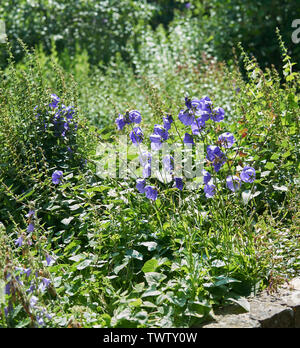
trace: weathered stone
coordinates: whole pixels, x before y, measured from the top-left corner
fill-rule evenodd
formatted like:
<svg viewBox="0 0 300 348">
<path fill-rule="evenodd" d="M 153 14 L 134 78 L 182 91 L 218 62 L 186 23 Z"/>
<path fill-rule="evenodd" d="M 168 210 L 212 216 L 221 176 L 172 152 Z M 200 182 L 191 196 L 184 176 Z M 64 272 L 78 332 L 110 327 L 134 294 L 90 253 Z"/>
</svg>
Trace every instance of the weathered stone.
<svg viewBox="0 0 300 348">
<path fill-rule="evenodd" d="M 247 299 L 250 304 L 250 309 L 249 313 L 240 314 L 238 309 L 233 305 L 231 305 L 218 309 L 214 314 L 214 322 L 207 323 L 201 327 L 206 328 L 255 328 L 259 327 L 264 328 L 300 328 L 300 276 L 285 284 L 274 293 L 270 294 L 266 291 L 264 291 L 255 297 Z"/>
<path fill-rule="evenodd" d="M 218 322 L 205 325 L 203 328 L 258 328 L 260 327 L 260 323 L 256 320 L 251 319 L 249 313 L 243 313 L 245 314 L 231 315 L 226 315 L 222 317 L 218 317 Z"/>
<path fill-rule="evenodd" d="M 251 308 L 250 311 L 250 316 L 251 318 L 260 322 L 262 328 L 288 328 L 293 327 L 294 322 L 293 309 L 274 303 L 270 302 L 263 302 L 255 300 L 250 303 Z"/>
<path fill-rule="evenodd" d="M 300 291 L 296 291 L 286 298 L 286 305 L 292 309 L 294 314 L 294 327 L 296 328 L 300 328 Z"/>
</svg>

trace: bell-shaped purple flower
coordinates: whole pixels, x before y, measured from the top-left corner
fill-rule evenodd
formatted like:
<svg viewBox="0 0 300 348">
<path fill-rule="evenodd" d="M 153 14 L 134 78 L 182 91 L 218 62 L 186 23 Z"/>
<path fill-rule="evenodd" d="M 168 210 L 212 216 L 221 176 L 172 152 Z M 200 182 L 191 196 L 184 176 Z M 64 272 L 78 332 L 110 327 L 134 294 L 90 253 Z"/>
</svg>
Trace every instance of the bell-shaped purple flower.
<svg viewBox="0 0 300 348">
<path fill-rule="evenodd" d="M 47 265 L 48 267 L 50 265 L 52 261 L 54 261 L 53 257 L 52 257 L 48 254 L 46 254 L 46 258 L 45 256 Z"/>
<path fill-rule="evenodd" d="M 175 182 L 175 187 L 180 190 L 182 191 L 183 189 L 183 182 L 182 178 L 178 178 L 176 177 L 174 178 Z"/>
<path fill-rule="evenodd" d="M 189 109 L 190 110 L 192 108 L 191 101 L 188 97 L 185 97 L 185 104 L 188 110 Z"/>
<path fill-rule="evenodd" d="M 141 165 L 144 166 L 147 164 L 151 164 L 152 157 L 151 153 L 146 151 L 142 151 L 139 156 L 139 160 Z"/>
<path fill-rule="evenodd" d="M 228 188 L 233 192 L 235 192 L 240 189 L 241 183 L 241 179 L 237 176 L 228 176 L 226 179 L 226 183 Z"/>
<path fill-rule="evenodd" d="M 218 146 L 215 146 L 211 145 L 207 147 L 207 159 L 211 162 L 213 166 L 215 171 L 218 172 L 226 161 L 226 157 L 224 153 L 222 152 Z"/>
<path fill-rule="evenodd" d="M 53 94 L 51 95 L 52 101 L 49 105 L 51 108 L 55 109 L 57 106 L 60 100 L 60 98 L 55 94 Z"/>
<path fill-rule="evenodd" d="M 166 131 L 169 131 L 171 127 L 172 122 L 173 124 L 173 119 L 171 115 L 167 115 L 167 116 L 163 118 L 164 127 Z"/>
<path fill-rule="evenodd" d="M 192 123 L 191 128 L 193 134 L 198 135 L 199 135 L 201 131 L 205 128 L 205 122 L 201 117 L 199 118 L 198 118 Z"/>
<path fill-rule="evenodd" d="M 219 107 L 218 107 L 214 109 L 211 115 L 212 116 L 210 116 L 213 121 L 218 122 L 222 121 L 224 118 L 225 112 L 223 108 Z"/>
<path fill-rule="evenodd" d="M 121 114 L 120 113 L 118 117 L 115 121 L 115 122 L 117 126 L 118 130 L 123 130 L 124 126 L 125 128 L 126 123 L 125 116 Z"/>
<path fill-rule="evenodd" d="M 162 144 L 162 139 L 160 135 L 156 134 L 152 134 L 151 136 L 150 134 L 151 148 L 153 150 L 159 150 L 161 148 Z"/>
<path fill-rule="evenodd" d="M 143 177 L 145 178 L 149 178 L 151 175 L 151 165 L 152 164 L 148 163 L 144 166 L 143 171 Z"/>
<path fill-rule="evenodd" d="M 231 133 L 227 132 L 226 132 L 222 134 L 218 137 L 218 140 L 223 147 L 226 148 L 231 148 L 235 142 L 235 138 L 234 137 Z"/>
<path fill-rule="evenodd" d="M 140 127 L 135 127 L 135 129 L 134 127 L 132 132 L 131 130 L 130 136 L 132 143 L 136 146 L 142 142 L 144 137 L 144 135 Z"/>
<path fill-rule="evenodd" d="M 241 180 L 244 182 L 249 183 L 253 183 L 255 179 L 256 175 L 255 169 L 254 168 L 249 166 L 245 166 L 242 171 L 240 175 Z"/>
<path fill-rule="evenodd" d="M 202 171 L 203 177 L 203 183 L 206 184 L 211 180 L 211 174 L 207 171 L 203 169 Z"/>
<path fill-rule="evenodd" d="M 136 186 L 137 190 L 141 193 L 145 193 L 145 189 L 146 181 L 143 179 L 137 179 L 136 182 Z"/>
<path fill-rule="evenodd" d="M 216 188 L 214 184 L 211 184 L 209 183 L 204 186 L 204 190 L 206 198 L 212 198 L 215 194 L 215 190 Z"/>
<path fill-rule="evenodd" d="M 154 134 L 159 135 L 163 140 L 167 140 L 169 136 L 169 135 L 166 129 L 161 125 L 156 124 L 154 127 L 153 135 Z"/>
<path fill-rule="evenodd" d="M 129 123 L 134 123 L 138 124 L 141 123 L 141 114 L 140 112 L 136 110 L 133 110 L 128 113 Z"/>
<path fill-rule="evenodd" d="M 27 232 L 29 233 L 33 232 L 35 227 L 34 224 L 35 223 L 30 222 L 27 228 Z"/>
<path fill-rule="evenodd" d="M 56 185 L 60 184 L 62 180 L 63 176 L 63 172 L 58 170 L 56 170 L 52 175 L 52 183 Z"/>
<path fill-rule="evenodd" d="M 167 156 L 164 156 L 162 160 L 165 171 L 169 172 L 169 173 L 173 171 L 174 169 L 174 160 L 173 156 L 169 155 L 165 155 Z"/>
<path fill-rule="evenodd" d="M 194 144 L 194 142 L 193 138 L 190 134 L 186 133 L 185 134 L 183 141 L 185 144 Z"/>
<path fill-rule="evenodd" d="M 50 286 L 51 282 L 48 278 L 44 278 L 43 276 L 41 283 L 39 285 L 39 290 L 43 292 L 47 289 L 46 288 Z"/>
<path fill-rule="evenodd" d="M 30 300 L 29 301 L 30 307 L 34 308 L 38 302 L 38 298 L 35 296 L 31 296 Z"/>
<path fill-rule="evenodd" d="M 205 122 L 206 121 L 210 118 L 211 110 L 211 103 L 210 99 L 208 102 L 206 99 L 203 98 L 199 100 L 193 100 L 191 103 L 193 112 L 194 111 L 195 116 L 200 116 L 201 120 Z"/>
<path fill-rule="evenodd" d="M 20 247 L 23 245 L 24 239 L 21 235 L 15 242 L 15 246 L 16 244 L 19 248 Z"/>
<path fill-rule="evenodd" d="M 181 110 L 178 117 L 179 119 L 184 125 L 189 126 L 193 123 L 195 118 L 193 112 L 188 110 Z"/>
<path fill-rule="evenodd" d="M 34 217 L 35 211 L 33 210 L 29 210 L 28 214 L 24 215 L 28 218 L 30 218 Z"/>
<path fill-rule="evenodd" d="M 153 200 L 154 202 L 157 198 L 158 193 L 156 189 L 152 186 L 149 185 L 145 187 L 145 193 L 147 198 Z"/>
</svg>

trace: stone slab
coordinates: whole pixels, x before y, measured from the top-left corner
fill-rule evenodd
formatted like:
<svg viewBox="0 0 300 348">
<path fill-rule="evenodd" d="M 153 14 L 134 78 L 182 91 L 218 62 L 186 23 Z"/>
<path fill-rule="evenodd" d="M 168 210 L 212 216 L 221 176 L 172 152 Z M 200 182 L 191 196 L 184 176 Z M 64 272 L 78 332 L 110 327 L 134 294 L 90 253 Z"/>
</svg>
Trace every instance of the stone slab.
<svg viewBox="0 0 300 348">
<path fill-rule="evenodd" d="M 250 311 L 242 314 L 237 312 L 232 305 L 224 308 L 213 314 L 214 322 L 207 323 L 202 326 L 204 328 L 282 328 L 300 328 L 300 277 L 297 277 L 281 287 L 277 292 L 271 294 L 266 291 L 264 291 L 255 297 L 247 299 L 250 305 Z"/>
</svg>

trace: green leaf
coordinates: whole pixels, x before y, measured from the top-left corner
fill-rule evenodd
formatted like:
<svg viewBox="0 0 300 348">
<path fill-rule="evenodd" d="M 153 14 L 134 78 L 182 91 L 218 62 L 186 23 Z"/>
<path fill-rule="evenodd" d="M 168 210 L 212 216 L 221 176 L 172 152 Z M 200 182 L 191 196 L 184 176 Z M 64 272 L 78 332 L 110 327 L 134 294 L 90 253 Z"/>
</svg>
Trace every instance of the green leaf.
<svg viewBox="0 0 300 348">
<path fill-rule="evenodd" d="M 266 169 L 271 170 L 275 167 L 275 164 L 272 162 L 267 162 L 265 166 Z"/>
<path fill-rule="evenodd" d="M 274 190 L 279 191 L 287 192 L 288 190 L 288 188 L 286 186 L 282 185 L 283 186 L 272 185 L 274 189 Z"/>
<path fill-rule="evenodd" d="M 191 316 L 199 318 L 201 318 L 206 315 L 210 312 L 212 308 L 210 304 L 208 302 L 190 301 L 189 300 L 187 308 L 184 314 L 187 316 Z"/>
<path fill-rule="evenodd" d="M 255 193 L 251 194 L 251 190 L 244 190 L 246 191 L 242 192 L 242 196 L 243 202 L 245 205 L 253 198 L 261 194 L 261 191 L 256 191 Z"/>
<path fill-rule="evenodd" d="M 147 301 L 143 301 L 142 306 L 143 307 L 152 308 L 156 308 L 157 307 L 154 303 Z"/>
<path fill-rule="evenodd" d="M 138 299 L 130 299 L 129 302 L 129 306 L 134 307 L 140 307 L 142 303 L 142 301 L 139 297 Z"/>
<path fill-rule="evenodd" d="M 261 172 L 261 177 L 265 177 L 269 175 L 271 172 L 272 171 L 263 171 L 265 172 Z"/>
<path fill-rule="evenodd" d="M 166 230 L 170 228 L 171 227 L 170 223 L 166 222 L 163 224 L 163 229 Z"/>
<path fill-rule="evenodd" d="M 128 250 L 126 253 L 126 255 L 130 257 L 130 258 L 134 258 L 139 260 L 143 260 L 143 255 L 137 251 L 135 250 Z"/>
<path fill-rule="evenodd" d="M 154 288 L 151 288 L 149 289 L 145 292 L 142 294 L 142 298 L 146 297 L 150 297 L 155 296 L 155 297 L 160 295 L 162 293 Z"/>
<path fill-rule="evenodd" d="M 125 262 L 120 265 L 119 265 L 114 268 L 114 273 L 117 274 L 124 268 L 128 265 L 129 261 L 129 259 L 126 259 Z"/>
<path fill-rule="evenodd" d="M 31 318 L 27 317 L 29 318 L 26 318 L 16 324 L 16 328 L 21 328 L 28 327 L 28 326 L 31 322 Z"/>
<path fill-rule="evenodd" d="M 73 219 L 75 218 L 73 217 L 68 217 L 70 218 L 66 218 L 61 221 L 62 223 L 63 224 L 67 226 L 68 226 Z"/>
<path fill-rule="evenodd" d="M 88 267 L 92 262 L 92 260 L 88 259 L 85 260 L 78 265 L 77 264 L 77 269 L 80 270 L 82 270 Z"/>
<path fill-rule="evenodd" d="M 35 191 L 33 188 L 32 190 L 31 190 L 27 193 L 26 193 L 18 199 L 18 201 L 22 201 L 26 198 L 30 197 Z"/>
<path fill-rule="evenodd" d="M 68 208 L 72 211 L 78 210 L 78 209 L 82 207 L 78 204 L 76 204 L 71 206 Z"/>
<path fill-rule="evenodd" d="M 230 277 L 220 276 L 218 277 L 216 277 L 217 282 L 214 283 L 214 286 L 217 287 L 219 286 L 224 285 L 231 283 L 240 283 L 241 281 Z"/>
<path fill-rule="evenodd" d="M 142 270 L 144 273 L 155 272 L 155 271 L 158 266 L 158 261 L 156 259 L 153 259 L 146 261 L 142 269 Z"/>
<path fill-rule="evenodd" d="M 141 242 L 140 245 L 142 245 L 146 247 L 147 247 L 148 250 L 151 251 L 155 250 L 157 247 L 157 243 L 155 242 Z"/>
<path fill-rule="evenodd" d="M 83 254 L 79 254 L 74 256 L 73 256 L 68 259 L 75 262 L 78 262 L 85 258 L 86 256 Z"/>
<path fill-rule="evenodd" d="M 242 297 L 241 297 L 237 299 L 233 298 L 228 298 L 228 300 L 233 302 L 237 304 L 241 307 L 247 312 L 251 311 L 250 310 L 250 304 L 247 300 L 246 298 Z"/>
<path fill-rule="evenodd" d="M 166 279 L 166 276 L 163 274 L 155 272 L 147 272 L 149 273 L 145 273 L 145 277 L 147 282 L 149 285 L 149 286 L 153 285 L 157 285 L 156 286 L 165 279 Z"/>
<path fill-rule="evenodd" d="M 138 293 L 142 292 L 144 290 L 145 284 L 143 281 L 142 283 L 140 283 L 136 284 L 133 288 L 134 291 Z"/>
</svg>

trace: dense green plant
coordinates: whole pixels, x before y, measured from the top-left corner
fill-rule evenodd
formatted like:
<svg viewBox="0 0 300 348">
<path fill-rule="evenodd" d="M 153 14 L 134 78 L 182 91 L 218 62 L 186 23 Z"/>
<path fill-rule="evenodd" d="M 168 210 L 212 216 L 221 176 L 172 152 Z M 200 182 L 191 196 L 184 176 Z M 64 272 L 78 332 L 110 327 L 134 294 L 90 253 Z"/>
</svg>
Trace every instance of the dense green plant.
<svg viewBox="0 0 300 348">
<path fill-rule="evenodd" d="M 0 18 L 5 21 L 8 39 L 13 43 L 13 54 L 18 61 L 23 55 L 23 51 L 17 41 L 18 37 L 31 48 L 41 44 L 49 54 L 53 40 L 59 52 L 66 50 L 71 57 L 75 54 L 77 44 L 89 52 L 89 60 L 96 65 L 101 61 L 106 62 L 117 52 L 123 52 L 127 39 L 131 36 L 135 37 L 143 26 L 150 21 L 155 9 L 145 1 L 136 2 L 131 0 L 117 1 L 98 1 L 94 0 L 82 1 L 51 1 L 47 0 L 39 1 L 29 1 L 12 0 L 0 2 Z M 7 56 L 1 51 L 1 65 L 5 64 Z"/>
<path fill-rule="evenodd" d="M 264 0 L 260 1 L 242 0 L 231 0 L 221 1 L 217 0 L 201 1 L 196 0 L 191 2 L 192 6 L 191 10 L 199 20 L 199 25 L 206 35 L 210 39 L 214 54 L 222 60 L 228 60 L 233 58 L 233 49 L 235 49 L 240 41 L 248 53 L 255 56 L 259 62 L 264 67 L 274 65 L 279 69 L 281 62 L 280 50 L 278 48 L 276 37 L 276 28 L 279 27 L 285 41 L 295 60 L 299 62 L 300 54 L 299 44 L 292 43 L 292 34 L 295 29 L 292 25 L 293 20 L 300 18 L 300 10 L 296 1 L 283 0 Z"/>
</svg>

